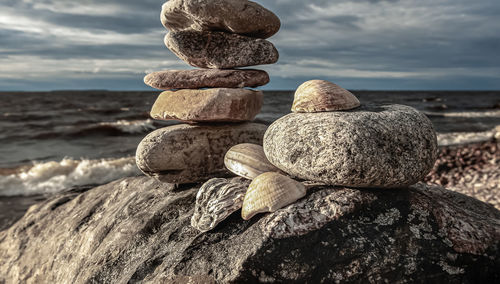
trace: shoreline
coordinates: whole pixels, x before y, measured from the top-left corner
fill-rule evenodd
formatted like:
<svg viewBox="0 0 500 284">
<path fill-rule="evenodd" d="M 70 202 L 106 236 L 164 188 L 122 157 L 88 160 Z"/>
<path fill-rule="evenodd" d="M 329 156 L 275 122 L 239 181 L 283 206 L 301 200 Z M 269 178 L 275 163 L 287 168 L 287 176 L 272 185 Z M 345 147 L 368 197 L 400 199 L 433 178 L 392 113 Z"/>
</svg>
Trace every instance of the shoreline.
<svg viewBox="0 0 500 284">
<path fill-rule="evenodd" d="M 36 195 L 34 196 L 26 196 L 0 197 L 0 231 L 7 229 L 20 219 L 21 219 L 31 206 L 35 204 L 43 201 L 47 199 L 47 197 L 42 195 Z"/>
<path fill-rule="evenodd" d="M 495 138 L 495 131 L 489 131 L 487 135 L 482 135 L 480 142 L 476 142 L 461 144 L 440 145 L 438 158 L 433 169 L 423 181 L 428 184 L 437 184 L 449 189 L 475 198 L 479 200 L 490 204 L 500 210 L 500 139 Z M 30 206 L 50 198 L 51 195 L 33 195 L 29 196 L 0 196 L 0 231 L 7 229 L 23 216 Z M 82 191 L 92 188 L 94 186 L 82 186 Z M 447 135 L 447 141 L 454 141 L 449 138 L 453 136 Z M 455 136 L 459 137 L 459 132 Z M 496 132 L 497 137 L 499 132 Z M 460 142 L 460 139 L 455 139 Z"/>
<path fill-rule="evenodd" d="M 460 145 L 444 146 L 439 148 L 438 158 L 433 169 L 425 179 L 425 183 L 441 185 L 446 188 L 475 198 L 479 200 L 490 204 L 500 210 L 500 140 L 493 138 L 484 142 L 472 143 Z"/>
</svg>

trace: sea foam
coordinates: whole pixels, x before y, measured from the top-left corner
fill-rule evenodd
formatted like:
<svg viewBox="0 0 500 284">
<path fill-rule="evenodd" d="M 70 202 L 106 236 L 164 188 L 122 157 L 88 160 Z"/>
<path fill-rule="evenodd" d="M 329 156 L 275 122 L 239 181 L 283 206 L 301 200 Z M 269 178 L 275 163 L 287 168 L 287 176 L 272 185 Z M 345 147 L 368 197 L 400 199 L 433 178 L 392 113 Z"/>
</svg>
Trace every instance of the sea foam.
<svg viewBox="0 0 500 284">
<path fill-rule="evenodd" d="M 55 161 L 45 162 L 35 162 L 31 167 L 20 167 L 19 171 L 6 175 L 0 175 L 0 196 L 12 196 L 46 194 L 56 193 L 72 187 L 93 184 L 104 184 L 123 177 L 140 175 L 140 170 L 135 166 L 135 157 L 128 157 L 126 158 L 90 160 L 84 159 L 78 160 L 69 158 L 65 158 L 59 162 Z"/>
<path fill-rule="evenodd" d="M 447 146 L 460 145 L 474 143 L 479 143 L 488 141 L 494 138 L 498 134 L 494 129 L 490 131 L 478 132 L 464 132 L 442 133 L 438 133 L 437 137 L 439 146 Z"/>
<path fill-rule="evenodd" d="M 131 121 L 125 120 L 120 120 L 113 122 L 103 122 L 96 124 L 99 126 L 106 126 L 115 128 L 125 133 L 129 133 L 134 134 L 147 132 L 155 129 L 154 122 L 151 118 L 146 120 L 135 120 Z"/>
<path fill-rule="evenodd" d="M 493 110 L 489 111 L 467 112 L 438 112 L 424 111 L 425 114 L 431 116 L 436 116 L 454 118 L 454 117 L 461 118 L 500 118 L 500 110 Z"/>
</svg>

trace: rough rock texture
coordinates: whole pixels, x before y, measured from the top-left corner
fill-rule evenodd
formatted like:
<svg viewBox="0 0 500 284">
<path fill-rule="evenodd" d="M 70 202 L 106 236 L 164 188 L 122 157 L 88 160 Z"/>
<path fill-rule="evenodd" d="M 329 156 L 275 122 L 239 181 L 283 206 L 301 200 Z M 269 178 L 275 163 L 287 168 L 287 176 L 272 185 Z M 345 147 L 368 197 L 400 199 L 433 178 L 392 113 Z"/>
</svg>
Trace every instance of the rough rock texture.
<svg viewBox="0 0 500 284">
<path fill-rule="evenodd" d="M 246 69 L 239 70 L 233 69 L 227 69 L 223 70 L 217 69 L 196 69 L 194 70 L 169 70 L 150 73 L 144 79 L 144 83 L 154 88 L 163 90 L 180 89 L 220 88 L 232 88 L 255 87 L 267 84 L 270 80 L 268 73 L 262 70 Z"/>
<path fill-rule="evenodd" d="M 275 34 L 280 28 L 280 20 L 275 14 L 254 2 L 243 0 L 236 1 L 232 0 L 170 0 L 165 3 L 162 8 L 161 17 L 162 24 L 168 29 L 172 31 L 192 30 L 201 31 L 224 31 L 254 37 L 267 38 Z"/>
<path fill-rule="evenodd" d="M 9 229 L 0 233 L 0 283 L 182 283 L 212 283 L 216 280 L 222 283 L 272 282 L 297 283 L 367 282 L 498 283 L 500 276 L 500 212 L 489 205 L 439 187 L 420 185 L 396 191 L 371 189 L 365 190 L 341 188 L 315 188 L 302 200 L 274 213 L 244 222 L 236 212 L 210 232 L 200 233 L 190 224 L 197 187 L 178 188 L 146 177 L 125 179 L 78 194 L 64 194 L 35 206 L 17 223 Z"/>
<path fill-rule="evenodd" d="M 226 179 L 222 178 L 214 178 L 203 184 L 196 195 L 196 200 L 194 212 L 191 221 L 191 225 L 195 228 L 203 232 L 211 230 L 233 213 L 241 209 L 246 191 L 251 181 L 243 178 Z"/>
<path fill-rule="evenodd" d="M 137 148 L 136 159 L 137 166 L 147 175 L 157 178 L 161 181 L 173 183 L 189 183 L 205 181 L 211 178 L 231 175 L 224 167 L 224 155 L 232 146 L 243 143 L 261 144 L 267 125 L 251 123 L 227 125 L 176 125 L 162 128 L 152 132 L 143 139 Z"/>
<path fill-rule="evenodd" d="M 169 32 L 165 37 L 165 45 L 180 58 L 192 66 L 202 68 L 223 69 L 277 63 L 279 56 L 278 52 L 272 43 L 266 40 L 247 37 L 234 34 L 229 34 L 222 32 L 209 32 L 182 31 L 178 32 Z"/>
<path fill-rule="evenodd" d="M 423 179 L 432 168 L 437 156 L 437 145 L 436 136 L 431 122 L 426 116 L 411 107 L 400 105 L 387 105 L 383 106 L 363 106 L 352 111 L 316 113 L 298 113 L 290 114 L 277 120 L 268 128 L 264 140 L 264 151 L 270 162 L 282 170 L 298 178 L 336 185 L 359 187 L 400 187 L 413 184 Z"/>
<path fill-rule="evenodd" d="M 263 103 L 263 93 L 260 91 L 242 89 L 216 88 L 212 89 L 196 90 L 186 89 L 175 91 L 166 91 L 160 94 L 153 106 L 150 114 L 152 118 L 162 120 L 179 120 L 189 122 L 231 122 L 252 121 L 260 111 Z"/>
</svg>

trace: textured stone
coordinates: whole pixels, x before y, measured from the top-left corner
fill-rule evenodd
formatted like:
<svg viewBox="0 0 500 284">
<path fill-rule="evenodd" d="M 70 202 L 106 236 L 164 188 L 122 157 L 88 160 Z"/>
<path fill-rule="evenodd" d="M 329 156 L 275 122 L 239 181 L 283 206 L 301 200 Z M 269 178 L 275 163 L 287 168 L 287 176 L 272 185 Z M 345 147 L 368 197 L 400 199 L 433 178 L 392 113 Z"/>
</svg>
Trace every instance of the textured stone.
<svg viewBox="0 0 500 284">
<path fill-rule="evenodd" d="M 179 120 L 189 122 L 228 122 L 251 121 L 259 113 L 263 103 L 263 92 L 244 89 L 238 89 L 216 88 L 217 89 L 194 90 L 186 89 L 175 91 L 166 91 L 160 94 L 153 106 L 150 114 L 152 118 L 162 120 Z"/>
<path fill-rule="evenodd" d="M 172 31 L 192 30 L 201 31 L 222 31 L 244 35 L 252 37 L 267 38 L 275 34 L 280 28 L 280 21 L 278 17 L 270 11 L 255 2 L 243 0 L 236 1 L 232 0 L 170 0 L 165 3 L 162 8 L 161 17 L 162 24 L 168 29 Z"/>
<path fill-rule="evenodd" d="M 366 190 L 328 187 L 313 188 L 304 199 L 280 210 L 244 222 L 236 212 L 210 232 L 202 233 L 189 226 L 199 185 L 178 188 L 147 177 L 136 177 L 121 180 L 80 193 L 71 192 L 56 196 L 32 207 L 23 218 L 7 230 L 0 232 L 0 283 L 249 283 L 264 282 L 289 283 L 400 283 L 497 283 L 500 278 L 500 212 L 489 205 L 439 187 L 432 187 L 421 184 L 396 191 L 370 189 Z"/>
<path fill-rule="evenodd" d="M 136 159 L 137 166 L 147 175 L 154 177 L 164 182 L 175 183 L 191 183 L 205 181 L 211 178 L 231 175 L 224 167 L 224 155 L 232 146 L 243 143 L 261 144 L 267 125 L 253 123 L 229 125 L 176 125 L 162 128 L 152 132 L 143 139 L 137 148 Z"/>
<path fill-rule="evenodd" d="M 273 123 L 267 130 L 264 141 L 264 151 L 270 162 L 285 172 L 299 178 L 336 185 L 359 187 L 400 187 L 413 184 L 423 179 L 432 168 L 437 157 L 437 146 L 436 135 L 431 122 L 426 116 L 411 107 L 399 105 L 387 105 L 383 106 L 365 106 L 350 111 L 315 113 L 294 113 L 281 118 Z"/>
<path fill-rule="evenodd" d="M 218 88 L 232 88 L 255 87 L 264 85 L 269 82 L 269 75 L 264 70 L 245 69 L 241 70 L 231 69 L 219 70 L 221 69 L 197 69 L 193 70 L 169 70 L 150 73 L 144 79 L 144 83 L 154 88 L 163 90 L 182 89 Z"/>
<path fill-rule="evenodd" d="M 196 202 L 194 212 L 191 221 L 191 226 L 192 226 L 200 231 L 205 232 L 214 229 L 220 222 L 224 220 L 230 215 L 242 207 L 244 196 L 251 181 L 241 178 L 228 179 L 220 178 L 214 178 L 203 184 L 196 195 Z"/>
<path fill-rule="evenodd" d="M 273 44 L 266 40 L 247 37 L 234 34 L 229 34 L 222 32 L 209 32 L 182 31 L 178 32 L 169 32 L 165 37 L 165 45 L 180 58 L 192 66 L 201 68 L 224 69 L 265 64 L 272 64 L 278 62 L 279 54 Z"/>
</svg>

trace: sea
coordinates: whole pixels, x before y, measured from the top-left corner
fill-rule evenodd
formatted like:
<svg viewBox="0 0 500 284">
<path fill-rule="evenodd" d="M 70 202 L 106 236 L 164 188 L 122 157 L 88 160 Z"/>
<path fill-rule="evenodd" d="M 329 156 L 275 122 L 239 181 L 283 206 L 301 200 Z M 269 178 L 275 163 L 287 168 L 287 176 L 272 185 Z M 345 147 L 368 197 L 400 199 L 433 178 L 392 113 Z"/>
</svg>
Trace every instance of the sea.
<svg viewBox="0 0 500 284">
<path fill-rule="evenodd" d="M 72 91 L 0 93 L 0 196 L 22 196 L 49 195 L 76 187 L 103 184 L 124 177 L 140 175 L 141 173 L 136 166 L 134 157 L 137 145 L 149 133 L 156 129 L 177 123 L 152 120 L 148 113 L 159 92 L 115 92 L 94 90 L 92 91 Z M 419 91 L 353 91 L 362 103 L 386 104 L 391 103 L 409 105 L 423 112 L 431 119 L 437 132 L 443 137 L 447 137 L 442 143 L 452 143 L 456 140 L 462 143 L 476 139 L 500 124 L 500 91 L 474 92 Z M 265 91 L 264 107 L 255 121 L 267 124 L 290 112 L 294 91 Z"/>
</svg>

